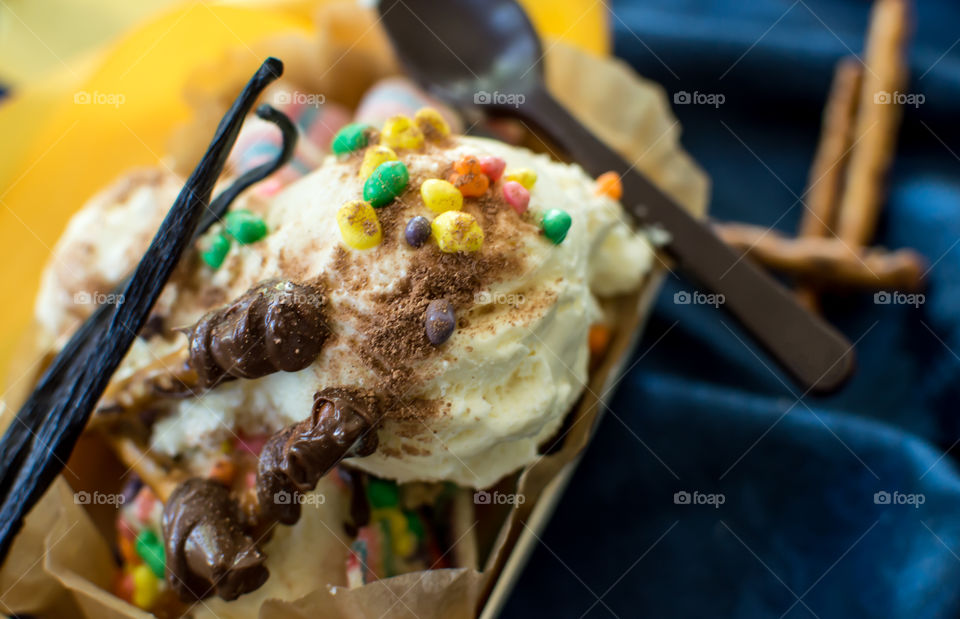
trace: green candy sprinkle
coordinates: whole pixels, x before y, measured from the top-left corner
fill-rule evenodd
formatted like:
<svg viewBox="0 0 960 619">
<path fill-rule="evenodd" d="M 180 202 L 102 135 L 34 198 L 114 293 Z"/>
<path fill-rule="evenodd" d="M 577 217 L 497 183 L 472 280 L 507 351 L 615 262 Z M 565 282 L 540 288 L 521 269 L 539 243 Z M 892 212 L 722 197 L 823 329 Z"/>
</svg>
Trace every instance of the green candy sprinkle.
<svg viewBox="0 0 960 619">
<path fill-rule="evenodd" d="M 373 508 L 384 508 L 396 506 L 399 501 L 399 491 L 398 486 L 394 483 L 389 481 L 372 478 L 368 480 L 367 492 L 368 498 Z"/>
<path fill-rule="evenodd" d="M 418 540 L 423 540 L 425 536 L 425 531 L 423 523 L 421 519 L 417 513 L 413 511 L 408 510 L 404 512 L 407 522 L 408 529 L 413 533 Z"/>
<path fill-rule="evenodd" d="M 241 209 L 228 213 L 225 218 L 225 230 L 228 235 L 236 240 L 243 245 L 254 243 L 264 238 L 267 233 L 267 227 L 263 219 L 249 211 Z"/>
<path fill-rule="evenodd" d="M 220 233 L 213 236 L 207 249 L 201 252 L 201 257 L 207 265 L 216 270 L 222 265 L 228 253 L 231 246 L 231 241 L 225 234 Z"/>
<path fill-rule="evenodd" d="M 388 161 L 377 167 L 364 184 L 363 198 L 375 208 L 380 208 L 390 203 L 406 189 L 409 183 L 409 174 L 405 165 L 398 161 Z"/>
<path fill-rule="evenodd" d="M 363 148 L 368 144 L 369 138 L 368 131 L 372 128 L 368 125 L 363 123 L 353 123 L 343 126 L 335 135 L 331 144 L 331 149 L 334 154 L 339 155 L 347 154 Z"/>
<path fill-rule="evenodd" d="M 550 209 L 545 212 L 541 221 L 541 226 L 546 237 L 554 244 L 560 244 L 565 238 L 572 223 L 572 218 L 567 212 L 559 209 Z"/>
<path fill-rule="evenodd" d="M 142 558 L 144 562 L 158 578 L 164 578 L 165 562 L 164 549 L 162 544 L 155 533 L 149 529 L 145 529 L 138 534 L 135 543 L 135 548 L 138 555 Z"/>
</svg>

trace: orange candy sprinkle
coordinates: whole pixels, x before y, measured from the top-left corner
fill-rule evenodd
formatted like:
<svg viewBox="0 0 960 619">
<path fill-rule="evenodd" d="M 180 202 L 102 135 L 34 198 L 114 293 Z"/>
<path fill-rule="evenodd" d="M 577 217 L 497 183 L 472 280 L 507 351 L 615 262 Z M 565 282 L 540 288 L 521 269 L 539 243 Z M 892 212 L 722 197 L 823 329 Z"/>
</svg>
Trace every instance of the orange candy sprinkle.
<svg viewBox="0 0 960 619">
<path fill-rule="evenodd" d="M 127 536 L 121 535 L 118 538 L 118 550 L 125 563 L 129 565 L 135 565 L 141 562 L 141 560 L 135 548 L 135 540 Z"/>
<path fill-rule="evenodd" d="M 456 186 L 465 197 L 477 197 L 482 195 L 488 191 L 490 182 L 489 179 L 483 172 L 482 167 L 477 157 L 468 154 L 454 164 L 454 171 L 448 178 L 449 182 Z"/>
<path fill-rule="evenodd" d="M 595 194 L 600 195 L 605 195 L 614 200 L 620 200 L 623 191 L 620 176 L 615 172 L 610 171 L 599 176 L 596 180 Z"/>
<path fill-rule="evenodd" d="M 590 354 L 593 359 L 597 359 L 605 353 L 611 338 L 611 332 L 610 328 L 602 324 L 595 324 L 590 327 L 588 339 Z"/>
</svg>

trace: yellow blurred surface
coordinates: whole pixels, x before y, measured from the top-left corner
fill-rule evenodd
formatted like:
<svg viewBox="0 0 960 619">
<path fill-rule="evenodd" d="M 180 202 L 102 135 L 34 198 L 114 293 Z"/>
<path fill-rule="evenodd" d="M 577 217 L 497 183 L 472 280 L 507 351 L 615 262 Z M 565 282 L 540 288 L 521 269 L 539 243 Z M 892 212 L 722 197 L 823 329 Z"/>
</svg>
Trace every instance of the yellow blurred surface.
<svg viewBox="0 0 960 619">
<path fill-rule="evenodd" d="M 219 58 L 227 50 L 249 50 L 250 71 L 263 59 L 247 47 L 273 34 L 310 31 L 312 10 L 321 0 L 250 0 L 225 3 L 173 0 L 6 0 L 0 3 L 0 83 L 14 86 L 15 95 L 0 103 L 0 134 L 5 142 L 0 150 L 0 271 L 8 297 L 0 306 L 0 376 L 5 376 L 11 354 L 29 324 L 41 271 L 68 219 L 90 196 L 130 166 L 156 164 L 163 154 L 172 129 L 186 121 L 189 110 L 182 96 L 186 77 L 200 66 Z M 586 0 L 522 0 L 542 35 L 560 39 L 600 55 L 610 52 L 604 4 Z"/>
</svg>

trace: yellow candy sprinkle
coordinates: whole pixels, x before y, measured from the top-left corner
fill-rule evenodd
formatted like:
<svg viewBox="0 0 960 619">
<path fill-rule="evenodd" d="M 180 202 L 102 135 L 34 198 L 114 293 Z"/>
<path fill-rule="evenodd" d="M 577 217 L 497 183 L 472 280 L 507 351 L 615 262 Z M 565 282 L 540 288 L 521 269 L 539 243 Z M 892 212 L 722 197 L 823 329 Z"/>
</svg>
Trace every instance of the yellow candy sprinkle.
<svg viewBox="0 0 960 619">
<path fill-rule="evenodd" d="M 386 121 L 381 132 L 381 144 L 396 149 L 416 149 L 421 147 L 424 143 L 424 135 L 411 119 L 405 116 L 399 115 L 390 118 Z"/>
<path fill-rule="evenodd" d="M 392 539 L 393 542 L 392 547 L 394 554 L 403 558 L 411 556 L 417 550 L 417 540 L 415 536 L 408 531 L 402 531 L 399 535 L 395 534 Z"/>
<path fill-rule="evenodd" d="M 406 531 L 407 525 L 407 520 L 400 510 L 395 507 L 382 510 L 382 518 L 387 521 L 392 536 L 400 536 Z"/>
<path fill-rule="evenodd" d="M 520 169 L 509 170 L 504 174 L 503 179 L 505 181 L 514 181 L 519 183 L 530 192 L 537 179 L 537 175 L 533 170 L 526 168 L 518 168 Z"/>
<path fill-rule="evenodd" d="M 449 253 L 458 252 L 473 252 L 481 249 L 484 238 L 483 230 L 472 215 L 459 211 L 447 211 L 435 218 L 431 224 L 433 235 L 441 251 Z"/>
<path fill-rule="evenodd" d="M 337 211 L 337 220 L 344 243 L 352 248 L 362 250 L 377 246 L 382 241 L 382 230 L 375 211 L 370 203 L 360 200 L 355 200 L 345 204 Z"/>
<path fill-rule="evenodd" d="M 436 213 L 441 213 L 449 211 L 458 211 L 462 209 L 463 203 L 463 195 L 458 188 L 448 181 L 440 179 L 430 179 L 425 181 L 421 184 L 420 191 L 424 203 L 427 208 Z"/>
<path fill-rule="evenodd" d="M 134 584 L 134 589 L 132 597 L 133 603 L 138 607 L 144 609 L 150 609 L 155 603 L 159 595 L 159 580 L 147 565 L 142 564 L 132 569 L 132 576 Z"/>
<path fill-rule="evenodd" d="M 433 139 L 442 138 L 448 136 L 450 132 L 449 126 L 444 118 L 435 108 L 425 107 L 417 111 L 415 115 L 415 120 L 417 125 L 426 137 Z"/>
<path fill-rule="evenodd" d="M 368 178 L 375 169 L 384 162 L 399 160 L 396 154 L 389 146 L 377 145 L 366 149 L 362 163 L 358 174 L 360 178 L 364 179 Z"/>
</svg>

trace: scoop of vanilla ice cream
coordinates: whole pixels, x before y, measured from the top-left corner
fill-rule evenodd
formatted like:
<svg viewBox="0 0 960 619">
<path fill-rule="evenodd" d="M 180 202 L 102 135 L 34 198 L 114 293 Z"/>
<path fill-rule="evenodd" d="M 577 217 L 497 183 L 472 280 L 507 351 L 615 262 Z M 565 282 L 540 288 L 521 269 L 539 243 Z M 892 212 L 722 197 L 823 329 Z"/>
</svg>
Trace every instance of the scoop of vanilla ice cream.
<svg viewBox="0 0 960 619">
<path fill-rule="evenodd" d="M 133 170 L 93 197 L 71 218 L 65 231 L 53 250 L 52 257 L 43 274 L 35 310 L 36 321 L 49 338 L 61 340 L 93 312 L 98 304 L 108 302 L 114 286 L 127 276 L 145 251 L 182 186 L 183 180 L 162 169 L 143 168 Z"/>
<path fill-rule="evenodd" d="M 402 414 L 387 414 L 379 431 L 380 446 L 374 455 L 351 460 L 352 465 L 396 481 L 445 480 L 482 488 L 538 458 L 538 446 L 555 433 L 586 385 L 589 356 L 587 334 L 590 325 L 602 319 L 597 298 L 636 290 L 652 263 L 652 250 L 644 235 L 631 231 L 619 203 L 594 193 L 594 181 L 578 166 L 555 162 L 546 156 L 483 138 L 457 137 L 447 146 L 398 153 L 410 171 L 410 188 L 398 201 L 377 211 L 384 225 L 384 243 L 364 252 L 344 247 L 335 216 L 341 205 L 363 195 L 357 156 L 344 160 L 328 158 L 320 168 L 291 185 L 261 210 L 271 232 L 262 242 L 233 248 L 222 268 L 214 272 L 198 263 L 166 290 L 168 327 L 190 325 L 209 310 L 223 305 L 259 282 L 274 278 L 324 282 L 331 336 L 315 363 L 298 373 L 276 373 L 259 379 L 232 381 L 193 398 L 173 402 L 154 427 L 151 446 L 160 452 L 200 462 L 213 447 L 236 432 L 274 432 L 311 414 L 314 392 L 337 385 L 382 391 L 384 366 L 397 359 L 376 359 L 377 350 L 365 347 L 372 326 L 384 320 L 384 299 L 404 294 L 414 278 L 431 275 L 417 268 L 418 252 L 437 251 L 432 246 L 414 250 L 403 241 L 403 225 L 413 215 L 433 216 L 419 200 L 419 181 L 445 177 L 451 164 L 465 155 L 503 157 L 508 169 L 529 168 L 537 173 L 526 220 L 502 205 L 497 213 L 482 215 L 484 206 L 468 199 L 464 209 L 485 223 L 485 264 L 510 263 L 513 267 L 488 274 L 470 302 L 456 307 L 458 326 L 450 340 L 433 354 L 410 361 L 412 377 L 383 395 L 397 402 L 410 402 Z M 533 217 L 549 208 L 564 209 L 574 221 L 565 240 L 556 246 L 543 237 Z M 156 360 L 171 344 L 157 338 L 137 344 L 126 359 L 123 372 Z M 82 241 L 102 245 L 112 241 L 71 227 L 63 244 Z M 38 315 L 58 295 L 55 286 L 45 288 L 38 303 Z M 106 267 L 97 262 L 86 265 L 97 278 Z M 129 217 L 131 227 L 147 218 Z"/>
</svg>

